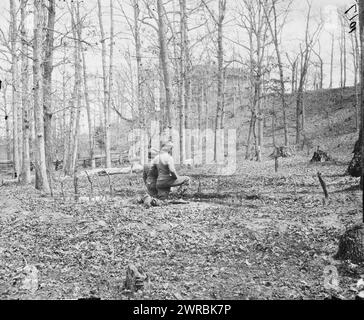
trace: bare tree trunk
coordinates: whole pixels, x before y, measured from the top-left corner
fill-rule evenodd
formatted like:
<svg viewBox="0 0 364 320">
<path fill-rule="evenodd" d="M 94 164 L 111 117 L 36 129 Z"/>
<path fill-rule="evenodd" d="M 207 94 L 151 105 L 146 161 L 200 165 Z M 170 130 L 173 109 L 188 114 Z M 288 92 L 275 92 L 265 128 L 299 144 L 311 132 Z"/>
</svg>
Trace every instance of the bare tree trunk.
<svg viewBox="0 0 364 320">
<path fill-rule="evenodd" d="M 198 94 L 199 95 L 198 98 L 198 123 L 197 127 L 200 133 L 202 132 L 202 126 L 203 108 L 203 104 L 204 88 L 203 83 L 200 83 L 198 86 L 199 89 Z M 201 140 L 201 144 L 202 142 L 202 135 L 200 134 Z"/>
<path fill-rule="evenodd" d="M 296 145 L 298 146 L 300 145 L 302 125 L 305 123 L 301 123 L 304 118 L 304 109 L 303 92 L 305 88 L 306 80 L 309 64 L 310 56 L 314 42 L 321 29 L 321 25 L 318 25 L 317 29 L 310 36 L 309 29 L 311 14 L 311 5 L 310 2 L 306 19 L 305 42 L 304 50 L 300 47 L 301 55 L 300 53 L 301 59 L 301 66 L 299 83 L 297 96 L 296 101 Z"/>
<path fill-rule="evenodd" d="M 171 133 L 172 127 L 172 111 L 171 88 L 171 84 L 169 71 L 168 54 L 168 50 L 166 42 L 166 30 L 164 18 L 164 11 L 165 13 L 164 6 L 161 0 L 157 0 L 158 25 L 159 52 L 160 56 L 161 65 L 163 73 L 163 77 L 165 93 L 165 106 L 169 131 L 169 139 L 172 139 Z"/>
<path fill-rule="evenodd" d="M 109 79 L 107 74 L 106 57 L 106 42 L 104 29 L 103 25 L 102 16 L 101 0 L 98 0 L 98 13 L 99 25 L 101 34 L 102 56 L 103 79 L 104 101 L 103 100 L 104 108 L 104 115 L 105 137 L 105 146 L 106 160 L 105 167 L 111 167 L 110 146 L 110 127 L 109 118 L 110 114 L 109 105 L 109 100 L 108 83 Z"/>
<path fill-rule="evenodd" d="M 77 106 L 75 102 L 77 98 L 77 93 L 76 66 L 78 58 L 77 47 L 77 34 L 75 25 L 74 8 L 74 2 L 71 2 L 71 7 L 70 11 L 72 24 L 72 29 L 74 45 L 73 53 L 74 73 L 74 83 L 70 99 L 68 99 L 68 107 L 70 111 L 69 122 L 69 128 L 66 141 L 65 155 L 64 164 L 64 172 L 66 175 L 70 175 L 74 172 L 73 163 L 73 153 L 75 145 L 75 135 L 77 123 Z"/>
<path fill-rule="evenodd" d="M 66 67 L 64 64 L 62 79 L 63 109 L 64 107 L 63 115 L 64 127 L 65 129 L 64 134 L 64 138 L 63 147 L 64 145 L 63 154 L 63 170 L 65 174 L 69 174 L 69 159 L 70 147 L 72 131 L 72 124 L 71 126 L 72 120 L 71 122 L 72 117 L 71 116 L 69 120 L 68 114 L 74 112 L 74 110 L 73 105 L 69 102 L 68 104 L 72 107 L 70 111 L 68 112 L 66 108 L 67 103 L 66 100 L 67 96 L 66 89 Z M 66 56 L 66 45 L 64 45 L 64 59 Z"/>
<path fill-rule="evenodd" d="M 137 67 L 137 106 L 139 121 L 143 128 L 145 128 L 146 124 L 144 104 L 143 80 L 143 72 L 142 61 L 141 50 L 140 27 L 140 23 L 139 21 L 140 17 L 140 13 L 139 0 L 133 0 L 134 18 L 134 30 L 133 30 L 135 46 L 136 57 Z"/>
<path fill-rule="evenodd" d="M 283 67 L 280 50 L 279 45 L 279 38 L 277 24 L 277 18 L 276 5 L 275 1 L 272 1 L 273 21 L 273 27 L 266 10 L 265 11 L 266 20 L 270 30 L 273 40 L 275 48 L 278 64 L 280 80 L 280 93 L 282 104 L 283 121 L 284 127 L 284 142 L 285 146 L 288 146 L 288 129 L 286 113 L 286 108 L 287 106 L 285 96 L 285 87 Z M 292 70 L 292 74 L 294 74 L 293 72 Z M 293 84 L 292 87 L 293 89 Z"/>
<path fill-rule="evenodd" d="M 8 111 L 7 104 L 7 89 L 8 85 L 4 83 L 3 92 L 4 111 L 5 121 L 6 146 L 7 154 L 7 159 L 10 160 L 12 152 L 11 151 L 11 143 L 10 124 L 9 126 L 10 120 L 10 112 Z"/>
<path fill-rule="evenodd" d="M 334 36 L 332 33 L 331 37 L 332 37 L 331 43 L 332 41 L 331 48 L 331 55 L 330 72 L 330 81 L 329 88 L 332 88 L 333 80 L 333 68 L 334 52 Z"/>
<path fill-rule="evenodd" d="M 305 129 L 305 95 L 303 91 L 302 96 L 302 111 L 301 109 L 302 113 L 301 124 L 301 128 L 304 133 Z"/>
<path fill-rule="evenodd" d="M 257 127 L 256 122 L 258 117 L 256 115 L 253 119 L 253 125 L 252 130 L 254 140 L 255 154 L 254 154 L 256 162 L 257 161 L 259 161 L 260 155 L 260 148 L 259 141 L 257 135 L 257 131 L 256 133 Z"/>
<path fill-rule="evenodd" d="M 18 113 L 20 109 L 19 100 L 20 100 L 18 66 L 17 45 L 18 36 L 17 35 L 18 26 L 17 25 L 17 9 L 14 0 L 10 0 L 10 8 L 11 22 L 10 20 L 11 55 L 12 65 L 11 63 L 12 85 L 12 107 L 13 129 L 13 156 L 15 175 L 17 177 L 19 177 L 21 170 L 21 156 L 19 142 L 19 127 L 21 127 L 21 122 L 19 124 Z"/>
<path fill-rule="evenodd" d="M 360 129 L 360 124 L 359 120 L 360 116 L 359 107 L 360 109 L 359 93 L 358 86 L 358 82 L 357 77 L 358 79 L 358 74 L 360 74 L 360 53 L 358 39 L 356 32 L 355 35 L 355 53 L 356 59 L 355 74 L 354 78 L 355 84 L 355 92 L 356 100 L 355 98 L 356 104 L 355 102 L 356 108 L 356 120 L 357 118 L 356 126 L 358 133 Z"/>
<path fill-rule="evenodd" d="M 343 88 L 347 87 L 346 86 L 347 72 L 347 60 L 346 43 L 346 30 L 343 30 Z"/>
<path fill-rule="evenodd" d="M 160 53 L 158 58 L 159 64 L 158 63 L 159 72 L 159 83 L 158 87 L 159 91 L 159 113 L 160 111 L 159 122 L 160 130 L 164 131 L 165 130 L 167 126 L 166 113 L 166 102 L 164 86 L 163 71 L 162 61 L 161 58 Z"/>
<path fill-rule="evenodd" d="M 338 251 L 334 258 L 344 260 L 350 260 L 356 263 L 364 262 L 364 210 L 362 210 L 362 223 L 355 225 L 351 228 L 346 230 L 339 240 L 339 246 Z M 361 52 L 360 61 L 360 80 L 361 102 L 360 100 L 361 108 L 361 121 L 359 139 L 356 144 L 355 149 L 359 144 L 361 157 L 360 166 L 360 174 L 361 178 L 360 185 L 361 190 L 363 190 L 364 176 L 364 141 L 363 137 L 364 133 L 364 78 L 363 74 L 364 62 L 364 0 L 359 0 L 359 9 L 360 43 Z M 364 192 L 362 192 L 362 197 L 364 201 Z"/>
<path fill-rule="evenodd" d="M 300 119 L 302 116 L 302 100 L 303 92 L 299 89 L 297 94 L 296 105 L 296 145 L 298 146 L 300 143 L 301 127 L 301 123 Z"/>
<path fill-rule="evenodd" d="M 185 54 L 184 52 L 185 60 L 184 83 L 185 88 L 184 91 L 184 105 L 185 127 L 187 129 L 192 129 L 192 117 L 191 98 L 192 94 L 191 75 L 191 68 L 192 70 L 190 55 L 188 35 L 187 16 L 186 18 L 185 25 L 184 44 Z M 191 145 L 185 150 L 185 158 L 187 159 L 191 158 Z M 191 144 L 191 137 L 189 138 L 189 144 Z M 186 135 L 183 140 L 187 140 Z"/>
<path fill-rule="evenodd" d="M 17 92 L 17 99 L 18 103 L 17 112 L 17 130 L 18 146 L 19 168 L 18 174 L 18 178 L 21 178 L 21 174 L 23 163 L 23 118 L 22 101 L 21 84 L 19 72 L 19 57 L 18 53 L 16 53 L 17 57 L 16 56 L 17 63 L 16 70 L 16 81 L 15 83 Z M 16 38 L 16 47 L 18 50 L 18 42 L 22 42 L 19 36 L 17 35 Z M 17 16 L 19 10 L 17 10 L 16 15 Z M 17 34 L 19 29 L 17 27 Z M 19 22 L 19 25 L 21 25 L 21 22 Z"/>
<path fill-rule="evenodd" d="M 71 165 L 71 170 L 76 177 L 77 167 L 78 150 L 79 136 L 79 127 L 81 108 L 81 56 L 80 52 L 81 50 L 82 28 L 81 22 L 79 14 L 79 2 L 71 3 L 73 31 L 75 56 L 75 66 L 74 64 L 75 71 L 74 98 L 76 102 L 76 117 L 74 123 L 75 123 L 73 137 Z"/>
<path fill-rule="evenodd" d="M 88 132 L 89 148 L 91 164 L 92 170 L 96 167 L 94 155 L 94 137 L 93 139 L 94 133 L 93 135 L 92 119 L 90 101 L 88 90 L 87 76 L 86 65 L 85 54 L 81 44 L 81 51 L 83 76 L 83 81 L 84 95 L 86 107 L 87 114 L 88 128 Z"/>
<path fill-rule="evenodd" d="M 243 27 L 249 35 L 250 76 L 251 98 L 250 96 L 251 111 L 253 114 L 251 123 L 254 140 L 256 160 L 261 161 L 263 149 L 263 124 L 264 116 L 262 106 L 263 81 L 264 60 L 266 58 L 265 51 L 267 45 L 267 41 L 269 29 L 267 22 L 268 18 L 264 11 L 264 6 L 268 3 L 265 1 L 258 1 L 244 0 L 245 7 L 246 11 L 239 12 L 241 17 L 240 21 Z"/>
<path fill-rule="evenodd" d="M 178 93 L 179 97 L 179 115 L 180 153 L 180 163 L 183 164 L 185 159 L 185 148 L 186 150 L 185 141 L 185 112 L 188 112 L 185 109 L 185 101 L 186 97 L 185 95 L 186 71 L 186 50 L 185 48 L 186 44 L 185 40 L 187 35 L 186 16 L 186 0 L 179 0 L 180 12 L 180 60 L 179 91 Z M 188 106 L 188 100 L 187 103 Z"/>
<path fill-rule="evenodd" d="M 299 57 L 298 57 L 296 62 L 295 75 L 294 90 L 294 92 L 297 92 L 298 84 L 298 79 L 299 63 Z"/>
<path fill-rule="evenodd" d="M 296 69 L 297 64 L 298 56 L 293 62 L 290 58 L 287 52 L 286 55 L 286 56 L 289 63 L 291 67 L 291 93 L 294 93 L 295 91 L 295 87 L 296 79 L 297 67 Z"/>
<path fill-rule="evenodd" d="M 217 105 L 215 121 L 215 131 L 214 160 L 217 160 L 217 144 L 218 136 L 217 138 L 218 131 L 221 127 L 221 121 L 224 96 L 224 78 L 223 61 L 224 57 L 223 42 L 223 23 L 225 18 L 226 6 L 226 0 L 219 0 L 219 10 L 217 22 L 217 33 L 218 31 L 217 40 L 217 47 L 218 45 L 217 54 L 217 67 L 218 65 L 217 74 Z"/>
<path fill-rule="evenodd" d="M 322 89 L 323 87 L 323 66 L 324 64 L 322 59 L 320 59 L 320 81 L 319 88 Z"/>
<path fill-rule="evenodd" d="M 321 89 L 323 88 L 324 74 L 324 61 L 322 60 L 321 53 L 321 46 L 319 42 L 318 45 L 319 48 L 317 52 L 313 49 L 312 50 L 313 53 L 315 54 L 319 61 L 320 76 L 319 79 L 318 88 Z"/>
<path fill-rule="evenodd" d="M 262 116 L 263 118 L 261 107 L 261 86 L 262 80 L 260 74 L 261 76 L 261 69 L 262 68 L 258 67 L 258 75 L 256 83 L 256 94 L 255 101 L 256 105 L 255 109 L 257 113 L 257 115 L 256 119 L 258 122 L 258 129 L 257 127 L 258 132 L 255 131 L 256 126 L 253 127 L 254 131 L 253 130 L 255 141 L 255 150 L 257 159 L 256 160 L 260 162 L 262 157 L 263 139 L 263 135 Z"/>
<path fill-rule="evenodd" d="M 340 34 L 339 42 L 340 54 L 340 88 L 343 88 L 343 32 L 343 27 L 341 27 Z"/>
<path fill-rule="evenodd" d="M 359 140 L 361 143 L 361 178 L 360 185 L 362 192 L 362 198 L 363 202 L 362 203 L 363 208 L 362 213 L 362 221 L 364 224 L 364 165 L 364 77 L 363 73 L 364 69 L 364 0 L 359 0 L 359 9 L 360 31 L 360 53 L 361 51 L 360 58 L 360 87 L 361 99 L 360 103 L 361 115 L 361 125 L 360 123 L 361 140 L 359 136 Z M 361 248 L 363 249 L 363 245 Z"/>
<path fill-rule="evenodd" d="M 48 17 L 45 41 L 44 45 L 43 78 L 43 98 L 44 120 L 45 155 L 46 153 L 47 168 L 48 178 L 51 179 L 51 175 L 53 170 L 53 141 L 52 122 L 53 113 L 52 106 L 52 80 L 53 64 L 54 36 L 55 14 L 55 0 L 49 0 L 47 8 L 48 12 Z"/>
<path fill-rule="evenodd" d="M 108 97 L 107 120 L 107 126 L 106 131 L 108 131 L 108 137 L 109 135 L 108 144 L 109 144 L 106 148 L 106 167 L 111 168 L 112 166 L 111 159 L 111 155 L 110 151 L 111 147 L 111 127 L 110 118 L 111 102 L 112 104 L 111 98 L 113 91 L 113 62 L 114 40 L 114 10 L 112 2 L 114 0 L 110 0 L 110 45 L 109 68 L 109 92 Z M 143 156 L 141 153 L 141 157 Z"/>
<path fill-rule="evenodd" d="M 273 146 L 276 146 L 275 131 L 275 117 L 274 102 L 272 106 L 273 107 L 272 114 L 272 140 Z"/>
<path fill-rule="evenodd" d="M 21 55 L 22 63 L 21 69 L 22 85 L 22 105 L 23 131 L 23 150 L 22 148 L 23 154 L 22 170 L 21 179 L 23 183 L 27 184 L 31 183 L 30 160 L 30 144 L 29 146 L 30 138 L 29 107 L 30 102 L 29 95 L 29 74 L 28 43 L 27 45 L 28 37 L 28 33 L 26 27 L 27 24 L 26 21 L 28 19 L 26 9 L 27 4 L 25 0 L 21 0 L 20 8 L 21 10 L 21 39 L 22 57 Z"/>
<path fill-rule="evenodd" d="M 255 115 L 253 111 L 251 113 L 251 118 L 250 122 L 248 135 L 247 142 L 246 153 L 245 158 L 246 160 L 250 159 L 251 153 L 250 155 L 251 143 L 251 137 L 253 129 L 254 123 L 255 125 L 255 119 L 254 121 Z"/>
<path fill-rule="evenodd" d="M 42 30 L 44 17 L 43 14 L 43 7 L 44 5 L 43 0 L 34 0 L 34 29 L 33 52 L 33 84 L 34 106 L 35 134 L 36 137 L 35 142 L 35 147 L 36 159 L 35 163 L 36 167 L 36 188 L 46 193 L 50 193 L 50 189 L 47 174 L 45 151 L 44 128 L 44 118 L 42 102 L 42 90 L 41 57 Z"/>
<path fill-rule="evenodd" d="M 292 85 L 291 83 L 292 89 L 292 93 L 295 92 L 295 88 L 296 78 L 295 78 L 297 70 L 297 60 L 295 61 L 294 62 L 292 66 Z"/>
</svg>

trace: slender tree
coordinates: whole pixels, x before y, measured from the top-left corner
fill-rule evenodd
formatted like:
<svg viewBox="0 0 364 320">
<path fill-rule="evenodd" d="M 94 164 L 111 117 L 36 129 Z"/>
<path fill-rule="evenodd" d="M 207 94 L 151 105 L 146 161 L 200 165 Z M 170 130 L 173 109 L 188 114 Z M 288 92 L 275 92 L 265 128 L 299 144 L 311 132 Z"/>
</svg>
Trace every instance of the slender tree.
<svg viewBox="0 0 364 320">
<path fill-rule="evenodd" d="M 249 44 L 247 48 L 249 52 L 249 72 L 250 94 L 250 104 L 251 118 L 249 128 L 246 153 L 246 159 L 250 159 L 251 145 L 251 138 L 254 138 L 255 157 L 257 161 L 261 161 L 263 148 L 263 117 L 262 101 L 264 93 L 263 90 L 263 76 L 267 69 L 265 65 L 266 59 L 266 48 L 271 42 L 268 36 L 269 32 L 269 28 L 266 22 L 267 18 L 264 12 L 263 3 L 259 1 L 258 2 L 251 0 L 243 0 L 244 5 L 239 12 L 240 17 L 239 22 L 239 26 L 243 28 L 248 34 L 249 40 Z"/>
<path fill-rule="evenodd" d="M 321 89 L 323 88 L 323 82 L 324 74 L 323 72 L 324 68 L 324 64 L 323 59 L 321 55 L 321 46 L 319 41 L 318 46 L 318 51 L 317 51 L 314 49 L 312 49 L 312 51 L 316 56 L 317 57 L 319 62 L 318 63 L 320 75 L 319 78 L 319 83 L 318 88 Z"/>
<path fill-rule="evenodd" d="M 5 135 L 6 141 L 7 159 L 11 159 L 12 152 L 11 143 L 10 120 L 11 122 L 10 112 L 8 109 L 7 90 L 8 86 L 8 82 L 6 81 L 2 81 L 2 88 L 3 104 L 3 108 L 5 123 Z"/>
<path fill-rule="evenodd" d="M 103 82 L 103 93 L 104 117 L 105 137 L 104 142 L 105 148 L 106 164 L 105 162 L 106 167 L 111 167 L 110 144 L 110 116 L 109 101 L 110 103 L 109 96 L 109 77 L 107 72 L 106 55 L 107 55 L 106 50 L 106 40 L 103 23 L 102 14 L 101 0 L 98 0 L 97 5 L 98 3 L 98 15 L 100 32 L 101 36 L 101 40 L 100 40 L 102 48 L 102 66 L 103 74 L 102 72 Z"/>
<path fill-rule="evenodd" d="M 186 43 L 187 31 L 187 23 L 186 4 L 186 0 L 179 0 L 180 14 L 180 67 L 178 95 L 179 97 L 179 116 L 180 152 L 180 160 L 182 164 L 187 156 L 189 159 L 190 154 L 186 155 L 186 150 L 190 151 L 190 147 L 185 145 L 185 128 L 188 128 L 188 119 L 186 118 L 188 113 L 188 98 L 186 91 L 187 72 L 186 63 L 186 47 L 188 44 Z"/>
<path fill-rule="evenodd" d="M 333 76 L 334 60 L 334 35 L 332 32 L 331 37 L 331 50 L 330 67 L 330 79 L 329 88 L 332 88 L 333 82 Z"/>
<path fill-rule="evenodd" d="M 42 45 L 42 29 L 44 22 L 44 16 L 43 12 L 44 4 L 44 0 L 34 0 L 34 25 L 33 48 L 33 87 L 34 109 L 35 135 L 36 136 L 35 143 L 35 151 L 36 181 L 36 188 L 46 193 L 50 193 L 50 188 L 47 175 L 46 159 L 45 154 L 44 125 L 44 118 L 42 101 L 42 76 L 41 69 L 42 57 L 41 53 Z"/>
<path fill-rule="evenodd" d="M 167 117 L 167 124 L 164 124 L 164 128 L 168 127 L 169 131 L 169 138 L 172 139 L 171 131 L 172 129 L 172 117 L 173 119 L 172 112 L 172 99 L 170 74 L 168 56 L 168 49 L 166 41 L 166 35 L 165 10 L 162 0 L 157 0 L 158 27 L 159 52 L 161 67 L 163 74 L 163 81 L 165 93 L 165 106 Z"/>
<path fill-rule="evenodd" d="M 360 44 L 360 90 L 361 96 L 360 100 L 361 118 L 359 141 L 361 148 L 361 179 L 360 184 L 362 191 L 362 200 L 363 200 L 362 204 L 363 208 L 362 213 L 362 221 L 364 224 L 364 136 L 363 138 L 364 132 L 364 73 L 363 75 L 364 67 L 364 0 L 359 0 L 359 12 Z"/>
<path fill-rule="evenodd" d="M 94 145 L 94 136 L 92 122 L 91 106 L 90 101 L 89 93 L 88 80 L 87 82 L 88 76 L 87 71 L 85 54 L 85 50 L 81 42 L 81 52 L 83 79 L 83 87 L 84 97 L 86 108 L 87 113 L 88 133 L 88 140 L 91 164 L 92 170 L 96 167 L 94 151 L 95 146 Z M 65 91 L 64 89 L 64 93 L 65 95 Z"/>
<path fill-rule="evenodd" d="M 217 104 L 215 126 L 215 130 L 221 129 L 223 126 L 222 121 L 223 115 L 224 109 L 223 111 L 224 101 L 224 83 L 225 79 L 224 76 L 224 59 L 223 36 L 223 26 L 225 18 L 226 10 L 226 0 L 219 0 L 219 7 L 217 23 L 217 44 L 218 48 L 217 53 L 217 64 L 218 68 L 217 73 Z M 215 154 L 216 157 L 216 151 Z"/>
<path fill-rule="evenodd" d="M 106 129 L 109 133 L 108 145 L 106 148 L 106 164 L 107 168 L 112 166 L 110 148 L 111 141 L 110 113 L 111 109 L 112 101 L 111 97 L 113 93 L 113 65 L 114 43 L 114 13 L 113 0 L 110 0 L 110 39 L 109 72 L 109 77 L 108 86 L 109 84 L 108 93 L 108 99 L 107 114 L 106 116 L 107 120 L 104 126 L 108 125 L 108 128 Z"/>
<path fill-rule="evenodd" d="M 224 56 L 223 37 L 224 35 L 223 30 L 224 22 L 226 14 L 226 0 L 218 0 L 218 14 L 216 18 L 216 16 L 204 0 L 202 0 L 203 5 L 205 6 L 209 13 L 216 27 L 217 31 L 217 75 L 216 73 L 217 81 L 217 99 L 215 121 L 215 132 L 214 155 L 214 160 L 216 160 L 217 155 L 218 139 L 219 129 L 223 128 L 224 89 Z"/>
<path fill-rule="evenodd" d="M 354 79 L 353 80 L 355 92 L 355 110 L 356 118 L 355 116 L 356 122 L 356 128 L 359 133 L 360 125 L 360 106 L 359 95 L 358 80 L 358 76 L 360 68 L 360 56 L 358 38 L 358 29 L 354 30 L 356 31 L 350 33 L 351 51 L 352 58 L 353 64 Z"/>
<path fill-rule="evenodd" d="M 27 0 L 21 0 L 20 6 L 21 12 L 21 77 L 22 87 L 22 116 L 23 120 L 22 123 L 23 141 L 22 139 L 23 146 L 22 150 L 23 154 L 22 169 L 21 178 L 22 182 L 27 184 L 31 183 L 30 160 L 30 120 L 29 113 L 30 109 L 29 107 L 30 103 L 29 94 L 29 73 L 28 42 L 28 38 L 27 21 L 29 18 L 27 12 Z"/>
<path fill-rule="evenodd" d="M 19 142 L 19 129 L 21 126 L 18 116 L 19 110 L 21 110 L 20 105 L 20 99 L 18 65 L 18 56 L 17 52 L 18 48 L 17 44 L 18 40 L 18 36 L 17 29 L 18 31 L 17 18 L 17 10 L 16 5 L 14 0 L 10 0 L 10 13 L 11 17 L 10 24 L 10 31 L 11 53 L 11 60 L 12 90 L 12 107 L 13 129 L 13 157 L 15 173 L 18 178 L 21 171 L 21 150 Z"/>
<path fill-rule="evenodd" d="M 79 137 L 80 118 L 81 112 L 81 81 L 82 83 L 81 74 L 81 52 L 82 26 L 80 18 L 79 6 L 79 2 L 71 2 L 71 9 L 72 27 L 74 42 L 74 68 L 75 72 L 74 81 L 75 79 L 74 87 L 73 98 L 76 104 L 76 116 L 74 120 L 73 142 L 72 145 L 71 162 L 70 170 L 75 177 L 77 170 L 77 164 Z"/>
<path fill-rule="evenodd" d="M 292 2 L 288 3 L 287 7 L 283 13 L 284 17 L 282 25 L 278 25 L 278 16 L 276 7 L 278 2 L 277 0 L 273 0 L 270 2 L 265 1 L 263 5 L 267 23 L 272 37 L 276 53 L 279 72 L 280 86 L 280 96 L 282 103 L 283 122 L 284 132 L 284 145 L 287 146 L 288 144 L 288 128 L 286 112 L 287 106 L 285 94 L 285 86 L 283 66 L 281 55 L 280 41 L 280 37 L 279 30 L 282 31 L 286 18 L 288 14 L 289 7 Z M 272 10 L 272 18 L 270 19 L 268 11 Z"/>
<path fill-rule="evenodd" d="M 48 16 L 45 20 L 46 24 L 46 32 L 44 45 L 43 49 L 44 55 L 44 59 L 42 63 L 43 79 L 43 97 L 44 119 L 45 151 L 47 164 L 48 176 L 51 180 L 51 173 L 53 165 L 53 150 L 54 148 L 52 124 L 53 111 L 52 102 L 52 85 L 53 63 L 54 41 L 54 35 L 55 19 L 56 11 L 55 0 L 48 0 L 48 4 L 46 7 L 48 12 Z"/>
<path fill-rule="evenodd" d="M 291 59 L 288 53 L 286 53 L 286 57 L 290 65 L 291 71 L 291 93 L 294 93 L 296 90 L 296 80 L 298 61 L 298 55 L 294 58 L 296 59 Z"/>
<path fill-rule="evenodd" d="M 312 49 L 314 45 L 317 40 L 322 27 L 320 22 L 311 34 L 310 30 L 311 14 L 311 10 L 312 4 L 308 2 L 308 9 L 306 19 L 305 39 L 302 46 L 300 44 L 300 58 L 301 64 L 299 78 L 299 83 L 297 92 L 296 103 L 296 146 L 300 145 L 301 137 L 301 133 L 304 128 L 304 90 L 306 82 L 309 65 Z"/>
</svg>

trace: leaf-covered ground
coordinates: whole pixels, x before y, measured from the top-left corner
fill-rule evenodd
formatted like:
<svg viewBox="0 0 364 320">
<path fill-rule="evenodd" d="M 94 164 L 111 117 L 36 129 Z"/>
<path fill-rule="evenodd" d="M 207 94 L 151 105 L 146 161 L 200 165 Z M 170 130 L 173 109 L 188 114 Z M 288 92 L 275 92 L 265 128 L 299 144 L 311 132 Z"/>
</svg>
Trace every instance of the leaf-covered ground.
<svg viewBox="0 0 364 320">
<path fill-rule="evenodd" d="M 324 287 L 324 268 L 333 264 L 339 271 L 339 291 L 333 293 L 351 299 L 356 294 L 351 288 L 364 272 L 363 266 L 333 260 L 340 235 L 350 226 L 361 221 L 361 194 L 357 187 L 359 180 L 343 175 L 347 163 L 316 164 L 310 165 L 307 158 L 297 157 L 281 160 L 279 173 L 273 173 L 274 161 L 266 161 L 262 163 L 245 162 L 239 166 L 238 175 L 231 177 L 194 177 L 191 189 L 185 196 L 189 204 L 169 205 L 147 209 L 135 203 L 135 195 L 144 191 L 140 175 L 120 175 L 110 176 L 113 192 L 111 196 L 108 177 L 92 177 L 94 195 L 90 196 L 90 185 L 86 177 L 79 180 L 80 199 L 76 201 L 73 196 L 73 184 L 71 180 L 53 184 L 54 198 L 46 198 L 29 186 L 4 186 L 0 188 L 0 299 L 72 299 L 94 297 L 106 299 L 323 299 L 334 294 Z M 132 263 L 140 265 L 150 277 L 150 288 L 132 295 L 122 289 L 127 266 Z M 38 268 L 39 288 L 34 294 L 22 288 L 23 270 L 27 264 Z M 317 171 L 321 171 L 331 198 L 324 203 L 323 194 L 316 175 Z M 186 173 L 195 174 L 200 171 L 196 169 Z"/>
</svg>

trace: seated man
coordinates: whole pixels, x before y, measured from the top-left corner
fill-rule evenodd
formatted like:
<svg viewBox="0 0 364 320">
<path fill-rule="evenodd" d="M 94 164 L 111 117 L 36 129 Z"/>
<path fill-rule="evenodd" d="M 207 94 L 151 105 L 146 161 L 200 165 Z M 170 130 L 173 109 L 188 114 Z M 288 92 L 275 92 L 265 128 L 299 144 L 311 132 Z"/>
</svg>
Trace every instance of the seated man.
<svg viewBox="0 0 364 320">
<path fill-rule="evenodd" d="M 143 180 L 146 186 L 149 195 L 155 198 L 158 194 L 156 186 L 157 181 L 158 173 L 157 167 L 154 165 L 153 167 L 153 161 L 151 165 L 147 164 L 144 165 L 143 172 Z M 158 150 L 152 148 L 148 154 L 148 159 L 151 160 L 158 154 Z"/>
<path fill-rule="evenodd" d="M 153 161 L 152 166 L 156 167 L 158 171 L 158 175 L 157 182 L 156 186 L 158 191 L 158 197 L 162 199 L 167 198 L 170 192 L 170 188 L 184 185 L 188 186 L 190 182 L 190 178 L 186 176 L 178 176 L 174 166 L 174 161 L 172 155 L 173 143 L 169 142 L 163 145 L 159 155 Z"/>
</svg>

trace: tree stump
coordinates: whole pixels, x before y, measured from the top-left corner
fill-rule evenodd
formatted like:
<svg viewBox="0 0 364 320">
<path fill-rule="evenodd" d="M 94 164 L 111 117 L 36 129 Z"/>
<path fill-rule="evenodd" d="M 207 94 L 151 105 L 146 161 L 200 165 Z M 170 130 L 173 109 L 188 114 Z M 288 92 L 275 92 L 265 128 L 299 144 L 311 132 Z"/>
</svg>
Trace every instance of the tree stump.
<svg viewBox="0 0 364 320">
<path fill-rule="evenodd" d="M 354 263 L 364 262 L 364 224 L 360 224 L 353 227 L 349 229 L 340 237 L 339 242 L 339 247 L 337 252 L 334 258 L 340 260 L 350 260 Z"/>
<path fill-rule="evenodd" d="M 325 152 L 322 149 L 321 151 L 319 146 L 318 146 L 316 151 L 315 151 L 313 156 L 310 161 L 311 162 L 320 162 L 333 161 L 333 158 Z"/>
<path fill-rule="evenodd" d="M 149 285 L 149 279 L 140 266 L 135 266 L 134 264 L 130 264 L 126 270 L 125 289 L 128 290 L 132 292 L 136 292 L 139 290 L 147 289 Z"/>
</svg>

